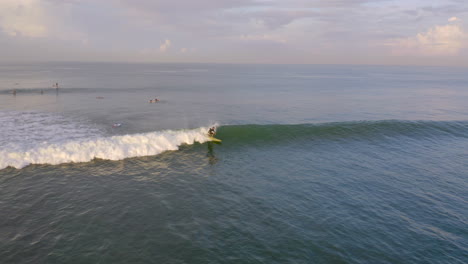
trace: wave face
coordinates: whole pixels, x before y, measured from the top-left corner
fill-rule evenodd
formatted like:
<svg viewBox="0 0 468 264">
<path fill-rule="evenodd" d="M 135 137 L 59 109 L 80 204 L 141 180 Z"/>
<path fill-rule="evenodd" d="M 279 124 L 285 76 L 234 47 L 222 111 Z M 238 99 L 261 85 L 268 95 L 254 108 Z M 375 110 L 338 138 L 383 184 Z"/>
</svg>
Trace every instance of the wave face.
<svg viewBox="0 0 468 264">
<path fill-rule="evenodd" d="M 168 150 L 177 150 L 180 145 L 197 142 L 204 143 L 207 139 L 206 134 L 207 128 L 202 127 L 196 129 L 172 131 L 170 130 L 136 134 L 106 137 L 97 129 L 88 124 L 47 113 L 28 113 L 2 112 L 0 116 L 3 125 L 0 131 L 3 136 L 0 142 L 0 169 L 8 167 L 22 168 L 30 164 L 57 164 L 73 162 L 86 162 L 95 159 L 119 160 L 132 157 L 155 155 Z"/>
<path fill-rule="evenodd" d="M 283 125 L 247 125 L 223 126 L 218 129 L 218 137 L 223 138 L 223 143 L 244 144 L 272 144 L 302 140 L 318 140 L 339 141 L 366 140 L 364 141 L 391 139 L 395 139 L 400 137 L 415 138 L 413 139 L 424 138 L 455 137 L 468 137 L 468 122 L 464 121 L 449 121 L 445 122 L 433 121 L 412 121 L 390 120 L 382 121 L 335 122 L 331 123 L 311 124 Z"/>
</svg>

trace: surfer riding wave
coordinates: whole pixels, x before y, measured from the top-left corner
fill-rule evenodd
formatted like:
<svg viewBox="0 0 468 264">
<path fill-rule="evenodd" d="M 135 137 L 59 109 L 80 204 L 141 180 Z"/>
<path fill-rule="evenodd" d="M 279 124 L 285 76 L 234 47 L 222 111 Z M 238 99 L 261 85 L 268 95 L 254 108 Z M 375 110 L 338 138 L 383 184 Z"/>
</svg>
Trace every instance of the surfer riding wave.
<svg viewBox="0 0 468 264">
<path fill-rule="evenodd" d="M 214 137 L 216 134 L 215 127 L 211 127 L 208 131 L 208 135 L 212 137 Z"/>
</svg>

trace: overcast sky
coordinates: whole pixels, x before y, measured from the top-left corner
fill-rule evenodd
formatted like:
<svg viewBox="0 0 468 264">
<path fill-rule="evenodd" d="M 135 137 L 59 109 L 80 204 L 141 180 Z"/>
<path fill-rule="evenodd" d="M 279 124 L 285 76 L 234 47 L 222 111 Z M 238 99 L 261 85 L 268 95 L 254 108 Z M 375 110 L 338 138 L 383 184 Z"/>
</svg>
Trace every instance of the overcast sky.
<svg viewBox="0 0 468 264">
<path fill-rule="evenodd" d="M 468 66 L 468 0 L 151 0 L 0 0 L 0 61 L 99 61 L 258 63 L 363 64 L 391 64 Z"/>
</svg>

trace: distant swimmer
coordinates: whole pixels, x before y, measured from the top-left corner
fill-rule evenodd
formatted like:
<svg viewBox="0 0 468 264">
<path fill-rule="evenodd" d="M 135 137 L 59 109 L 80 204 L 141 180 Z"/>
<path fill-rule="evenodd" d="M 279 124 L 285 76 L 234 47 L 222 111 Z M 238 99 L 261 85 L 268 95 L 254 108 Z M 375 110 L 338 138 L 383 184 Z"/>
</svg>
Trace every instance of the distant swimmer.
<svg viewBox="0 0 468 264">
<path fill-rule="evenodd" d="M 149 103 L 153 103 L 153 100 L 150 100 Z"/>
<path fill-rule="evenodd" d="M 156 98 L 155 100 L 154 98 L 154 101 L 155 103 L 159 101 L 160 101 L 160 100 Z"/>
<path fill-rule="evenodd" d="M 208 135 L 212 137 L 216 135 L 215 127 L 211 127 L 208 132 Z"/>
<path fill-rule="evenodd" d="M 120 127 L 121 125 L 121 123 L 115 123 L 114 122 L 113 127 Z"/>
<path fill-rule="evenodd" d="M 16 96 L 16 89 L 14 89 L 12 93 L 12 94 Z"/>
<path fill-rule="evenodd" d="M 59 86 L 58 83 L 56 83 L 52 86 L 58 90 Z"/>
</svg>

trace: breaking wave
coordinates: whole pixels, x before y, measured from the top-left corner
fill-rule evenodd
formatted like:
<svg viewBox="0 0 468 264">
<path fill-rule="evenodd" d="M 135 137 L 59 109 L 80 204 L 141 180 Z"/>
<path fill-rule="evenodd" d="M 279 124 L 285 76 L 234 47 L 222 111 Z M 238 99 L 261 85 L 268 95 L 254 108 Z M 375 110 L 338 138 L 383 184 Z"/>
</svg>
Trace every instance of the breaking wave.
<svg viewBox="0 0 468 264">
<path fill-rule="evenodd" d="M 41 145 L 37 147 L 22 151 L 8 150 L 0 150 L 0 169 L 8 167 L 22 168 L 30 164 L 57 164 L 73 162 L 86 162 L 94 159 L 119 160 L 127 158 L 154 155 L 170 150 L 177 150 L 180 145 L 185 144 L 192 144 L 196 142 L 202 143 L 208 140 L 206 134 L 207 128 L 200 128 L 196 129 L 179 131 L 163 131 L 138 134 L 98 138 L 87 140 L 79 140 L 58 144 Z"/>
<path fill-rule="evenodd" d="M 22 168 L 30 164 L 57 164 L 75 162 L 86 162 L 94 159 L 119 160 L 126 158 L 155 155 L 170 150 L 177 150 L 180 145 L 207 141 L 206 132 L 208 128 L 202 127 L 194 129 L 157 131 L 145 133 L 113 136 L 105 136 L 105 133 L 85 120 L 73 119 L 52 113 L 20 112 L 8 111 L 10 112 L 0 112 L 0 162 L 0 170 L 9 167 Z"/>
</svg>

